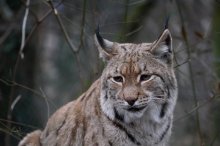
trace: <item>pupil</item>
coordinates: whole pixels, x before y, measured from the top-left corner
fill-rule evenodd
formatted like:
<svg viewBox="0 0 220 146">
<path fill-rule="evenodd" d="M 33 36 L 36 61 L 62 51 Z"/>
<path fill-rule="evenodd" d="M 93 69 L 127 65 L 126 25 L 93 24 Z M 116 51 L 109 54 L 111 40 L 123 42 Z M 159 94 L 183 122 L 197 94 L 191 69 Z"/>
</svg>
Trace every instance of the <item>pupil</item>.
<svg viewBox="0 0 220 146">
<path fill-rule="evenodd" d="M 144 81 L 148 80 L 151 76 L 149 75 L 142 75 L 141 74 L 140 81 Z"/>
<path fill-rule="evenodd" d="M 123 82 L 123 78 L 119 76 L 117 76 L 113 78 L 116 82 Z"/>
</svg>

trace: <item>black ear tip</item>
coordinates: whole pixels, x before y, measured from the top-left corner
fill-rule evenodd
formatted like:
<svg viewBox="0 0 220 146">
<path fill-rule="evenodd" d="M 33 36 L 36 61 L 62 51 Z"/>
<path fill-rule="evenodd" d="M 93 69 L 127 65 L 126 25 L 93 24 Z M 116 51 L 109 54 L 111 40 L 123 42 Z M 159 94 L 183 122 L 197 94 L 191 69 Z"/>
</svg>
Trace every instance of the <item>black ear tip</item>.
<svg viewBox="0 0 220 146">
<path fill-rule="evenodd" d="M 165 23 L 165 29 L 168 29 L 169 25 L 170 16 L 169 14 L 166 18 Z"/>
<path fill-rule="evenodd" d="M 105 46 L 104 41 L 102 37 L 99 32 L 100 32 L 99 29 L 100 31 L 99 26 L 100 25 L 98 25 L 95 31 L 96 36 L 99 44 L 100 44 L 100 46 L 104 48 Z"/>
<path fill-rule="evenodd" d="M 95 30 L 95 32 L 96 36 L 100 36 L 99 32 L 100 28 L 99 30 L 99 24 Z"/>
</svg>

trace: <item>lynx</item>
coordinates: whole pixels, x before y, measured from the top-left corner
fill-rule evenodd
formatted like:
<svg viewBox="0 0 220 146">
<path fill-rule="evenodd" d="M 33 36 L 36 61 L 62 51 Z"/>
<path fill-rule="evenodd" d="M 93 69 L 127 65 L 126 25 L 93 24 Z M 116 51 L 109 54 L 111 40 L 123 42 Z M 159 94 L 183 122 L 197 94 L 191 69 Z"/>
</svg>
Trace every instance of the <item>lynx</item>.
<svg viewBox="0 0 220 146">
<path fill-rule="evenodd" d="M 106 65 L 100 78 L 95 81 L 88 90 L 84 93 L 76 100 L 65 105 L 53 114 L 48 121 L 46 127 L 43 131 L 37 130 L 27 135 L 19 144 L 19 146 L 140 146 L 166 146 L 171 133 L 173 115 L 173 111 L 176 103 L 177 95 L 177 84 L 173 67 L 173 58 L 172 39 L 169 30 L 165 29 L 158 39 L 152 43 L 146 43 L 136 44 L 111 42 L 103 38 L 97 29 L 95 36 L 95 41 L 101 57 L 106 61 Z"/>
</svg>

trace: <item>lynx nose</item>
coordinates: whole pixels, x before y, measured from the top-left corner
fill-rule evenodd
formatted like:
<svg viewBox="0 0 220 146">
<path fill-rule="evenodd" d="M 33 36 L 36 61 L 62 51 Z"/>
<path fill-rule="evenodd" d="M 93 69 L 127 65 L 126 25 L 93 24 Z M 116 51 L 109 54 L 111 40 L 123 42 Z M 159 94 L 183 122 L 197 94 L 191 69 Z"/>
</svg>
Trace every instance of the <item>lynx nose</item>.
<svg viewBox="0 0 220 146">
<path fill-rule="evenodd" d="M 127 102 L 130 106 L 133 106 L 137 99 L 130 99 L 125 101 Z"/>
</svg>

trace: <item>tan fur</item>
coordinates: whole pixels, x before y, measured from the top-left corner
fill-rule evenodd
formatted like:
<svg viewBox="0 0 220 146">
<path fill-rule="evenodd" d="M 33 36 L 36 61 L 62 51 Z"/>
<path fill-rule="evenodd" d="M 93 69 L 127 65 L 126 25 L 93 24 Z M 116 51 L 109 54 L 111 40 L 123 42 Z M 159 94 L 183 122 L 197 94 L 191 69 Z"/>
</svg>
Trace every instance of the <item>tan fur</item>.
<svg viewBox="0 0 220 146">
<path fill-rule="evenodd" d="M 19 146 L 134 146 L 138 145 L 149 146 L 165 146 L 170 136 L 172 124 L 173 110 L 176 102 L 177 94 L 177 85 L 172 65 L 172 54 L 171 37 L 168 30 L 165 30 L 158 41 L 153 43 L 133 44 L 124 44 L 114 43 L 104 40 L 104 44 L 100 45 L 100 40 L 96 42 L 100 52 L 100 56 L 107 60 L 107 65 L 103 72 L 102 76 L 92 84 L 90 88 L 76 100 L 67 104 L 62 107 L 52 115 L 43 131 L 36 131 L 29 134 L 20 142 Z"/>
<path fill-rule="evenodd" d="M 40 137 L 41 131 L 39 130 L 37 130 L 33 132 L 26 135 L 26 136 L 19 144 L 19 146 L 40 146 Z"/>
</svg>

